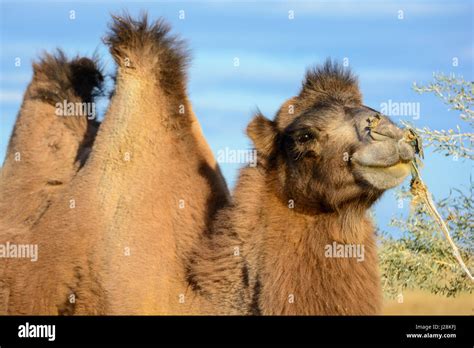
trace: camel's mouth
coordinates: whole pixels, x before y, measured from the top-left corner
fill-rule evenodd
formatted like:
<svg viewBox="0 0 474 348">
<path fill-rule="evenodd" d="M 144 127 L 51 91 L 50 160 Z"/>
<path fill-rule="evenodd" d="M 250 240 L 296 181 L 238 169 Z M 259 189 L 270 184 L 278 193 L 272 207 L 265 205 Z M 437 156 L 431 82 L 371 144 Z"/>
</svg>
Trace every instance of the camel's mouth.
<svg viewBox="0 0 474 348">
<path fill-rule="evenodd" d="M 392 188 L 401 184 L 405 178 L 409 175 L 411 171 L 411 167 L 409 162 L 399 161 L 392 165 L 368 166 L 354 162 L 356 165 L 356 170 L 357 174 L 372 185 L 378 189 L 386 190 Z"/>
<path fill-rule="evenodd" d="M 372 163 L 368 164 L 358 160 L 357 158 L 353 157 L 351 161 L 359 166 L 360 166 L 368 168 L 379 169 L 389 169 L 394 167 L 405 166 L 405 165 L 409 167 L 410 165 L 410 161 L 406 161 L 399 159 L 398 160 L 394 162 L 389 164 L 387 163 Z"/>
</svg>

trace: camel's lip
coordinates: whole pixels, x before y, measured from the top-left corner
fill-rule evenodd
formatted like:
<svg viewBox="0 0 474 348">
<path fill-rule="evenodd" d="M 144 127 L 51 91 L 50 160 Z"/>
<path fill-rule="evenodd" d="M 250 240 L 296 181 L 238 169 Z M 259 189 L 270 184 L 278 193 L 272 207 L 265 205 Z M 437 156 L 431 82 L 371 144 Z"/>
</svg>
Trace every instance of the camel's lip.
<svg viewBox="0 0 474 348">
<path fill-rule="evenodd" d="M 392 165 L 388 166 L 370 166 L 360 165 L 364 170 L 385 175 L 388 175 L 394 177 L 403 177 L 407 176 L 410 172 L 411 168 L 409 162 L 399 161 L 398 162 Z"/>
<path fill-rule="evenodd" d="M 405 165 L 409 166 L 410 162 L 411 161 L 407 161 L 400 159 L 396 162 L 392 164 L 366 164 L 361 162 L 356 158 L 352 158 L 351 161 L 361 167 L 375 169 L 386 169 L 397 166 L 398 165 Z"/>
</svg>

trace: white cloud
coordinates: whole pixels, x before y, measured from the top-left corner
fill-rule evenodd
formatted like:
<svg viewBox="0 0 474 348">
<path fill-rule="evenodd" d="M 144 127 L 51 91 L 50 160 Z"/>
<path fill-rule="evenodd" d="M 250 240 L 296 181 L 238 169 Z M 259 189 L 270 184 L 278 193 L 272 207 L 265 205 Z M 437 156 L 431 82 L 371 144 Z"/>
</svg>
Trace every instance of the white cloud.
<svg viewBox="0 0 474 348">
<path fill-rule="evenodd" d="M 32 61 L 34 61 L 45 52 L 54 53 L 59 48 L 66 52 L 68 56 L 72 56 L 79 54 L 82 56 L 92 56 L 96 51 L 102 56 L 106 53 L 106 49 L 103 44 L 98 44 L 94 41 L 74 44 L 72 43 L 41 41 L 28 41 L 18 41 L 2 42 L 1 45 L 2 52 L 0 53 L 2 58 L 7 57 L 12 60 L 15 57 L 19 57 L 23 60 L 22 64 L 26 64 L 31 66 Z"/>
<path fill-rule="evenodd" d="M 14 91 L 4 90 L 0 90 L 0 102 L 5 104 L 10 103 L 17 103 L 22 101 L 23 97 L 23 91 Z"/>
<path fill-rule="evenodd" d="M 227 89 L 229 78 L 234 83 L 243 81 L 250 86 L 252 82 L 271 85 L 276 84 L 297 92 L 299 88 L 299 83 L 303 80 L 306 69 L 312 65 L 322 63 L 325 59 L 316 56 L 281 57 L 270 55 L 254 54 L 250 52 L 245 52 L 239 55 L 240 67 L 236 68 L 232 65 L 234 56 L 230 54 L 224 54 L 217 52 L 206 51 L 205 53 L 197 55 L 189 76 L 193 86 L 201 88 L 211 79 L 222 83 L 217 92 Z M 406 82 L 410 83 L 416 80 L 431 77 L 432 72 L 428 70 L 419 70 L 395 67 L 367 67 L 359 66 L 353 68 L 354 73 L 359 76 L 361 82 L 368 83 L 378 82 L 389 83 Z"/>
<path fill-rule="evenodd" d="M 16 73 L 3 73 L 3 71 L 0 75 L 0 82 L 3 83 L 28 83 L 31 79 L 32 75 L 28 73 L 24 73 L 20 72 Z"/>
<path fill-rule="evenodd" d="M 216 76 L 220 79 L 229 78 L 235 78 L 252 79 L 260 81 L 277 82 L 285 82 L 292 81 L 296 78 L 302 78 L 306 67 L 323 60 L 315 55 L 310 57 L 304 56 L 281 57 L 273 55 L 264 55 L 251 52 L 242 52 L 234 53 L 230 52 L 224 53 L 220 51 L 206 51 L 196 55 L 191 68 L 190 76 L 193 81 L 204 81 Z M 234 61 L 236 57 L 239 62 L 239 67 L 234 67 Z"/>
<path fill-rule="evenodd" d="M 359 76 L 359 80 L 362 82 L 372 83 L 377 82 L 382 82 L 385 84 L 389 83 L 404 82 L 412 83 L 413 82 L 423 78 L 430 77 L 432 74 L 432 72 L 427 70 L 428 71 L 415 70 L 400 68 L 389 68 L 385 69 L 381 68 L 363 68 L 355 70 L 355 73 Z"/>
<path fill-rule="evenodd" d="M 462 14 L 471 9 L 470 4 L 461 2 L 405 1 L 389 1 L 367 0 L 363 1 L 351 0 L 339 0 L 334 1 L 319 1 L 311 2 L 307 1 L 299 2 L 285 2 L 279 3 L 279 6 L 271 7 L 272 13 L 286 11 L 295 10 L 295 18 L 299 16 L 345 17 L 358 17 L 362 18 L 373 17 L 390 17 L 397 18 L 398 10 L 403 10 L 405 18 L 415 16 L 420 17 L 425 16 L 440 16 Z"/>
<path fill-rule="evenodd" d="M 222 91 L 215 90 L 213 91 L 201 92 L 193 94 L 190 99 L 195 107 L 209 109 L 220 112 L 234 112 L 241 113 L 242 117 L 251 115 L 257 107 L 263 110 L 276 110 L 290 95 L 286 96 L 261 93 L 246 93 L 241 90 L 220 90 Z"/>
</svg>

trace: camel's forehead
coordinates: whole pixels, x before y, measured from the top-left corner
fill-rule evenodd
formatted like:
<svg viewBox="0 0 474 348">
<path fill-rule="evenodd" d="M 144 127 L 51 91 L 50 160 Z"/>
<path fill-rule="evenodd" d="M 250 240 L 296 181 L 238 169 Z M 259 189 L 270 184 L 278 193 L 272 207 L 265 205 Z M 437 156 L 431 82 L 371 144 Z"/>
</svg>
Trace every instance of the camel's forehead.
<svg viewBox="0 0 474 348">
<path fill-rule="evenodd" d="M 275 119 L 276 125 L 280 131 L 284 131 L 290 127 L 305 127 L 303 126 L 322 128 L 328 125 L 326 124 L 339 122 L 344 116 L 344 107 L 341 105 L 316 105 L 303 107 L 295 104 L 294 106 L 290 104 L 291 105 L 285 105 L 280 110 Z"/>
<path fill-rule="evenodd" d="M 319 105 L 295 112 L 285 112 L 288 110 L 282 109 L 277 115 L 275 121 L 279 130 L 282 131 L 288 130 L 292 128 L 303 128 L 303 127 L 323 129 L 329 130 L 343 127 L 344 126 L 352 126 L 356 120 L 362 118 L 364 119 L 381 113 L 376 110 L 364 105 Z"/>
</svg>

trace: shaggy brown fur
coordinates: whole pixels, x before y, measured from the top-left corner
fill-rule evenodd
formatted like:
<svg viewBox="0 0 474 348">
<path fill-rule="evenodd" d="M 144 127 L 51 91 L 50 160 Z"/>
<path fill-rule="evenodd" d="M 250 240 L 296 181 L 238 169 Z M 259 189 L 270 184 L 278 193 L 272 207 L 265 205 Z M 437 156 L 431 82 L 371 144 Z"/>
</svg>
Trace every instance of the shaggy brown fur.
<svg viewBox="0 0 474 348">
<path fill-rule="evenodd" d="M 167 26 L 161 22 L 149 24 L 146 18 L 136 21 L 126 16 L 114 18 L 110 34 L 106 40 L 118 65 L 115 90 L 105 118 L 95 139 L 92 151 L 85 164 L 65 188 L 60 198 L 51 203 L 50 207 L 29 231 L 22 233 L 10 228 L 0 242 L 9 241 L 39 244 L 39 260 L 33 263 L 28 260 L 0 260 L 4 267 L 3 297 L 0 301 L 0 312 L 15 314 L 175 314 L 191 313 L 192 305 L 198 305 L 190 295 L 185 277 L 185 257 L 220 206 L 228 201 L 228 192 L 223 178 L 202 133 L 196 118 L 185 95 L 184 54 L 177 40 L 169 34 Z M 75 296 L 75 302 L 70 301 L 71 295 Z"/>
<path fill-rule="evenodd" d="M 361 105 L 361 97 L 355 78 L 336 64 L 328 62 L 323 66 L 309 71 L 300 94 L 284 104 L 272 122 L 259 113 L 248 126 L 247 133 L 254 142 L 258 155 L 258 167 L 242 169 L 234 197 L 234 203 L 218 214 L 211 237 L 204 238 L 190 258 L 188 276 L 194 290 L 214 303 L 217 313 L 322 315 L 333 314 L 375 314 L 380 312 L 381 294 L 373 226 L 366 212 L 384 190 L 379 187 L 382 180 L 396 185 L 408 172 L 392 172 L 392 167 L 408 161 L 414 152 L 399 142 L 402 133 L 386 118 L 382 118 L 377 128 L 371 134 L 367 120 L 377 116 L 376 112 Z M 396 160 L 380 157 L 377 169 L 369 175 L 349 159 L 361 153 L 365 155 L 369 148 L 376 153 L 388 154 L 395 153 Z M 336 258 L 327 256 L 325 249 L 334 243 L 364 246 L 364 260 L 359 263 L 355 257 Z"/>
<path fill-rule="evenodd" d="M 2 172 L 2 185 L 0 181 L 0 217 L 10 224 L 31 225 L 41 216 L 50 204 L 52 195 L 57 194 L 70 181 L 86 158 L 99 124 L 95 120 L 80 116 L 67 116 L 61 117 L 56 115 L 56 104 L 65 102 L 80 103 L 93 103 L 96 95 L 100 92 L 103 78 L 96 61 L 86 58 L 75 58 L 69 61 L 61 50 L 54 55 L 45 54 L 38 63 L 33 64 L 33 79 L 25 93 L 24 100 L 11 138 Z"/>
</svg>

